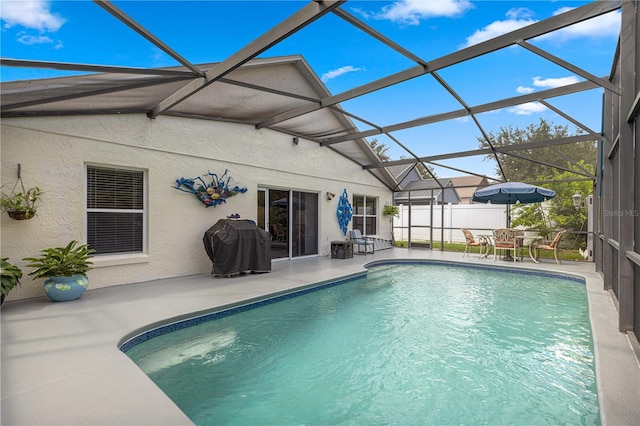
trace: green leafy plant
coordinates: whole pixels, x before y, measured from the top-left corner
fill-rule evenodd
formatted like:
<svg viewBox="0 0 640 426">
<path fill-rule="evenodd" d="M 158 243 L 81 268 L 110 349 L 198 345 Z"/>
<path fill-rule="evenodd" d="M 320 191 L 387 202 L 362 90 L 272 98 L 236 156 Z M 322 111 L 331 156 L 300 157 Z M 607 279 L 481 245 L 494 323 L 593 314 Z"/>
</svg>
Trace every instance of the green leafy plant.
<svg viewBox="0 0 640 426">
<path fill-rule="evenodd" d="M 1 297 L 2 302 L 4 299 L 14 287 L 20 285 L 20 279 L 22 278 L 23 274 L 22 270 L 18 267 L 12 263 L 8 262 L 8 258 L 2 258 L 0 262 Z"/>
<path fill-rule="evenodd" d="M 23 258 L 30 263 L 26 267 L 37 268 L 27 274 L 36 278 L 46 277 L 70 277 L 74 275 L 85 275 L 91 268 L 93 264 L 89 260 L 96 251 L 88 248 L 86 244 L 78 245 L 77 241 L 73 240 L 65 247 L 61 247 L 49 248 L 41 251 L 42 255 L 38 257 Z"/>
<path fill-rule="evenodd" d="M 395 242 L 395 239 L 393 227 L 393 217 L 399 217 L 400 211 L 399 213 L 399 208 L 398 206 L 386 204 L 383 208 L 382 214 L 385 216 L 389 217 L 391 229 L 392 242 L 396 243 Z"/>
<path fill-rule="evenodd" d="M 9 195 L 2 193 L 0 197 L 0 205 L 3 211 L 8 213 L 13 219 L 29 219 L 36 215 L 36 203 L 42 195 L 42 191 L 38 187 L 34 187 L 24 192 L 17 192 Z"/>
<path fill-rule="evenodd" d="M 386 216 L 392 216 L 399 217 L 399 207 L 394 205 L 385 205 L 383 208 L 382 214 Z"/>
</svg>

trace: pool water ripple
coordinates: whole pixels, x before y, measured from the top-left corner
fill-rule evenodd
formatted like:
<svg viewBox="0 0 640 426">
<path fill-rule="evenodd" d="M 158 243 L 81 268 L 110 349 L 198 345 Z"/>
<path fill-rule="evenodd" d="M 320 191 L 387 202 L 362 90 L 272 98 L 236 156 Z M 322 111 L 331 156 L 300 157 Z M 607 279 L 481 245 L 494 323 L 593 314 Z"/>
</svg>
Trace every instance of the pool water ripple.
<svg viewBox="0 0 640 426">
<path fill-rule="evenodd" d="M 369 271 L 368 277 L 229 316 L 151 339 L 126 352 L 197 424 L 278 425 L 318 424 L 399 424 L 406 425 L 447 424 L 600 424 L 585 285 L 561 279 L 438 265 L 404 265 Z"/>
</svg>

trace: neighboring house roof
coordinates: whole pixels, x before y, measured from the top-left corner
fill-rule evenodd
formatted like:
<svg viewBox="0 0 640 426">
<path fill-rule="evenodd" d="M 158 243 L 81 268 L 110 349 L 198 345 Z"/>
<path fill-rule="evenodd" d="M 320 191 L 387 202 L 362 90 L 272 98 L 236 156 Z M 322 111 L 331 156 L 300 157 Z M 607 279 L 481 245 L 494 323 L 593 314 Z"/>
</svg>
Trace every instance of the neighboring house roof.
<svg viewBox="0 0 640 426">
<path fill-rule="evenodd" d="M 409 183 L 414 181 L 423 180 L 422 176 L 420 174 L 414 165 L 415 164 L 404 164 L 402 165 L 389 166 L 386 168 L 399 184 L 399 189 L 404 189 Z"/>
<path fill-rule="evenodd" d="M 473 194 L 479 187 L 488 185 L 488 181 L 486 177 L 472 176 L 464 176 L 460 177 L 456 177 L 450 178 L 456 188 L 458 195 L 461 199 L 466 198 L 471 198 Z"/>
<path fill-rule="evenodd" d="M 299 55 L 282 57 L 253 59 L 234 69 L 218 80 L 191 94 L 167 109 L 163 115 L 239 123 L 267 128 L 320 143 L 322 139 L 348 136 L 359 131 L 349 117 L 343 114 L 339 104 L 270 125 L 259 122 L 266 117 L 274 117 L 291 110 L 309 105 L 310 101 L 329 97 L 330 93 L 305 60 Z M 181 90 L 185 85 L 203 78 L 178 66 L 136 73 L 114 72 L 95 73 L 68 77 L 14 81 L 0 84 L 3 117 L 122 114 L 147 114 L 158 104 Z M 364 138 L 355 138 L 324 146 L 363 166 L 378 163 L 380 159 Z M 389 188 L 394 189 L 398 184 L 385 168 L 367 169 Z M 205 71 L 215 67 L 219 63 L 199 64 L 198 69 Z"/>
<path fill-rule="evenodd" d="M 411 201 L 416 203 L 425 202 L 432 200 L 442 203 L 452 203 L 456 204 L 460 202 L 460 199 L 454 188 L 450 178 L 439 178 L 438 180 L 444 188 L 444 192 L 438 183 L 433 179 L 414 181 L 407 184 L 403 191 L 395 194 L 395 202 L 398 203 L 408 202 L 409 198 L 409 191 Z"/>
</svg>

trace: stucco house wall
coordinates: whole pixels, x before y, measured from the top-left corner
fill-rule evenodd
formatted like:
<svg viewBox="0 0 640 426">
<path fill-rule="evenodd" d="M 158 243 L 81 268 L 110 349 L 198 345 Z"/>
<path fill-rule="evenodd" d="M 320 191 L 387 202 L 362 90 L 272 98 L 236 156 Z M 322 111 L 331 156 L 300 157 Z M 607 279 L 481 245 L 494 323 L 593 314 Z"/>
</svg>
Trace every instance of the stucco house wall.
<svg viewBox="0 0 640 426">
<path fill-rule="evenodd" d="M 43 296 L 42 279 L 33 282 L 22 258 L 37 255 L 42 248 L 66 245 L 72 238 L 86 243 L 86 164 L 139 168 L 146 171 L 148 178 L 147 205 L 148 219 L 147 252 L 143 254 L 119 256 L 98 256 L 94 258 L 94 267 L 89 273 L 90 289 L 211 272 L 211 262 L 205 252 L 202 240 L 204 232 L 220 219 L 236 213 L 245 219 L 257 220 L 257 187 L 265 187 L 300 190 L 319 193 L 320 227 L 320 257 L 329 254 L 331 241 L 345 238 L 339 228 L 336 213 L 339 196 L 346 189 L 351 199 L 354 194 L 378 197 L 378 235 L 390 236 L 389 222 L 380 214 L 383 205 L 392 203 L 392 192 L 359 165 L 326 147 L 304 139 L 294 146 L 290 135 L 267 129 L 256 130 L 253 126 L 232 123 L 165 116 L 152 120 L 141 114 L 49 117 L 3 119 L 1 125 L 1 179 L 5 191 L 10 191 L 17 176 L 17 165 L 21 164 L 25 187 L 39 186 L 44 193 L 35 219 L 17 222 L 5 214 L 1 215 L 1 254 L 22 268 L 25 273 L 22 286 L 12 291 L 7 300 Z M 246 193 L 229 198 L 226 204 L 206 208 L 193 195 L 174 189 L 176 179 L 201 176 L 209 171 L 221 175 L 226 168 L 239 186 L 249 188 Z M 326 191 L 338 195 L 332 200 L 326 200 Z"/>
</svg>

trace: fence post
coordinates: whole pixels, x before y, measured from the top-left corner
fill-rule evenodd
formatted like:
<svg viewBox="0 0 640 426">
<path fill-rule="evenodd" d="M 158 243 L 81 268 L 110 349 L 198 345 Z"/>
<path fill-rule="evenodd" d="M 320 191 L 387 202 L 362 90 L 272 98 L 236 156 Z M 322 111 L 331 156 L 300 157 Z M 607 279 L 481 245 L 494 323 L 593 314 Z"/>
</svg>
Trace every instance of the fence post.
<svg viewBox="0 0 640 426">
<path fill-rule="evenodd" d="M 452 230 L 453 218 L 453 209 L 451 201 L 448 205 L 449 217 L 449 221 L 448 226 L 449 230 L 448 234 L 449 234 L 448 242 L 450 245 L 453 241 L 452 240 L 453 228 Z"/>
</svg>

